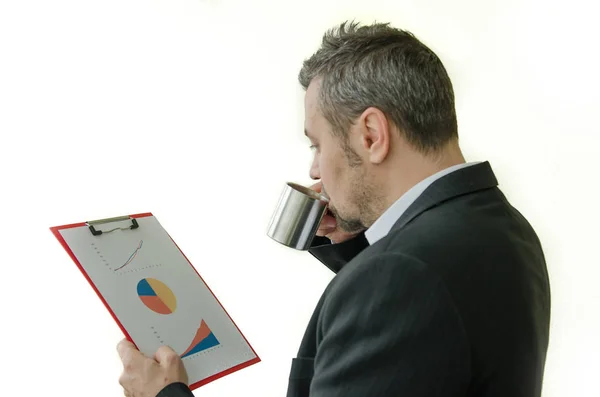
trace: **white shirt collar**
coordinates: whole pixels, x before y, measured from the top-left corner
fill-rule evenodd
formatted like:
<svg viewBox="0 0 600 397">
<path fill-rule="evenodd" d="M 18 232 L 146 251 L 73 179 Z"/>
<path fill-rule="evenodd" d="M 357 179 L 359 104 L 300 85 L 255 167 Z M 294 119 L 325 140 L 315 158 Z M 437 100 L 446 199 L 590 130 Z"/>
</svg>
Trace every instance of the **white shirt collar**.
<svg viewBox="0 0 600 397">
<path fill-rule="evenodd" d="M 471 162 L 469 163 L 463 163 L 449 167 L 434 174 L 421 181 L 410 189 L 395 202 L 374 222 L 372 226 L 365 231 L 365 236 L 370 245 L 374 243 L 387 235 L 396 222 L 409 207 L 433 182 L 450 173 L 469 166 L 479 163 L 480 162 Z"/>
</svg>

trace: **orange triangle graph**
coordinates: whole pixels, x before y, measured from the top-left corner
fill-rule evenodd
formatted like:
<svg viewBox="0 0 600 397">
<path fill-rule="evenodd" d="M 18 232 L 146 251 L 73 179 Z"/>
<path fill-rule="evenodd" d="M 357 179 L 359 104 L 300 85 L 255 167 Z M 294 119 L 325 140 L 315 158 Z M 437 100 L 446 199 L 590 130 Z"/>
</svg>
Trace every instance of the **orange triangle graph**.
<svg viewBox="0 0 600 397">
<path fill-rule="evenodd" d="M 179 356 L 184 357 L 191 355 L 215 346 L 219 344 L 218 340 L 216 338 L 204 320 L 201 320 L 201 324 L 188 348 Z"/>
</svg>

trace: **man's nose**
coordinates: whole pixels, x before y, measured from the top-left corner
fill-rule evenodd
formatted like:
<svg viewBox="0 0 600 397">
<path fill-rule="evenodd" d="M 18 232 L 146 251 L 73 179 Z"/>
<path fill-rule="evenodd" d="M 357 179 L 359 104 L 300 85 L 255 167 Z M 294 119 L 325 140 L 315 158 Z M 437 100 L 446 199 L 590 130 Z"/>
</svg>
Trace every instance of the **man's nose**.
<svg viewBox="0 0 600 397">
<path fill-rule="evenodd" d="M 320 179 L 320 173 L 318 161 L 317 156 L 315 155 L 312 162 L 309 173 L 311 179 L 316 180 Z"/>
</svg>

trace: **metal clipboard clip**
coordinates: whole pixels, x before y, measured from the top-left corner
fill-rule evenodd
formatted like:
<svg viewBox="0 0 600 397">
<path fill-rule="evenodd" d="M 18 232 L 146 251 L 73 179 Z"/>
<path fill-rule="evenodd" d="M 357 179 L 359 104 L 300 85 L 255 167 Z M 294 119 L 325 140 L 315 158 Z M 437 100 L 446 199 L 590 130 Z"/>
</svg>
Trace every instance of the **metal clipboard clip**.
<svg viewBox="0 0 600 397">
<path fill-rule="evenodd" d="M 116 230 L 127 230 L 138 229 L 139 225 L 136 219 L 129 216 L 123 216 L 119 217 L 109 218 L 99 220 L 87 221 L 86 224 L 89 228 L 91 232 L 94 236 L 98 236 L 104 233 L 108 233 L 112 232 Z M 96 225 L 114 222 L 121 221 L 125 220 L 131 220 L 132 225 L 125 227 L 117 227 L 110 230 L 104 231 L 95 229 L 94 225 Z"/>
</svg>

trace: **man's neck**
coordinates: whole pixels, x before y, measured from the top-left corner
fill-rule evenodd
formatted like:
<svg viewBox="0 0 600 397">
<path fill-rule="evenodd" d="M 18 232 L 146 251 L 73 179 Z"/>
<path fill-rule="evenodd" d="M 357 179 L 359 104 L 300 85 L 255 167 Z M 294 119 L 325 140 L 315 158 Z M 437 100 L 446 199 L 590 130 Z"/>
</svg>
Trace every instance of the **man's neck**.
<svg viewBox="0 0 600 397">
<path fill-rule="evenodd" d="M 434 155 L 426 156 L 416 153 L 404 157 L 393 168 L 395 172 L 390 172 L 385 185 L 386 194 L 380 202 L 383 206 L 377 210 L 379 217 L 395 202 L 414 186 L 425 179 L 443 170 L 456 165 L 466 163 L 465 159 L 458 145 L 455 144 L 446 148 L 438 154 Z"/>
</svg>

